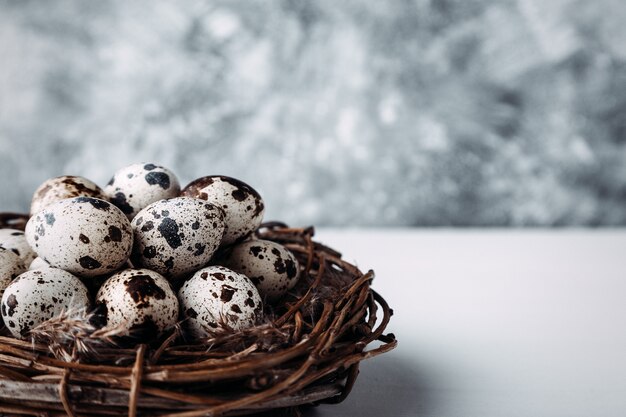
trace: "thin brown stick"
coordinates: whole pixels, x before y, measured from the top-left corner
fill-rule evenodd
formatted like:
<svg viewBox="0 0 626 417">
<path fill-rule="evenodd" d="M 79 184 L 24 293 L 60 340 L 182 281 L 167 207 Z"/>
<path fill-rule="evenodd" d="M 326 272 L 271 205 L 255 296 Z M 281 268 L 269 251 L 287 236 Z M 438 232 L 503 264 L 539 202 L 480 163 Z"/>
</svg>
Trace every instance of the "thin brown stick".
<svg viewBox="0 0 626 417">
<path fill-rule="evenodd" d="M 159 347 L 150 357 L 149 364 L 153 364 L 157 363 L 161 356 L 168 347 L 179 337 L 180 333 L 177 326 L 172 333 Z"/>
<path fill-rule="evenodd" d="M 6 379 L 20 381 L 24 382 L 25 381 L 33 381 L 28 377 L 18 372 L 12 370 L 8 368 L 1 366 L 0 367 L 0 375 L 4 376 Z"/>
<path fill-rule="evenodd" d="M 48 412 L 36 409 L 21 405 L 11 405 L 0 403 L 0 413 L 11 413 L 7 415 L 13 414 L 22 415 L 27 415 L 39 417 L 50 417 Z"/>
<path fill-rule="evenodd" d="M 59 383 L 59 394 L 64 410 L 69 417 L 75 417 L 75 414 L 73 410 L 68 396 L 67 389 L 67 385 L 70 373 L 70 369 L 65 369 L 62 377 Z"/>
<path fill-rule="evenodd" d="M 136 417 L 137 413 L 137 407 L 139 392 L 141 388 L 141 382 L 143 374 L 144 359 L 146 348 L 146 344 L 141 344 L 137 350 L 136 359 L 135 364 L 132 371 L 131 380 L 131 384 L 129 400 L 129 406 L 128 417 Z"/>
<path fill-rule="evenodd" d="M 294 314 L 295 324 L 294 330 L 292 336 L 292 340 L 295 344 L 296 343 L 301 340 L 300 339 L 301 335 L 303 326 L 303 320 L 302 315 L 300 311 L 296 311 L 295 316 Z"/>
</svg>

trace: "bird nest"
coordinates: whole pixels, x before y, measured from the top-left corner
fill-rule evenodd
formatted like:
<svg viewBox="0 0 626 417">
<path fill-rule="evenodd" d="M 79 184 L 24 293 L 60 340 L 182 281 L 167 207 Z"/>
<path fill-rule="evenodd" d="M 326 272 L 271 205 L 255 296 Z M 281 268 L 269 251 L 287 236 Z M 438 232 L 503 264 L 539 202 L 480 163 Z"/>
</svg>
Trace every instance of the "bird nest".
<svg viewBox="0 0 626 417">
<path fill-rule="evenodd" d="M 242 332 L 214 335 L 200 343 L 186 340 L 180 326 L 151 344 L 127 344 L 110 331 L 105 332 L 92 325 L 86 312 L 67 312 L 33 329 L 30 340 L 19 340 L 9 337 L 4 328 L 0 339 L 0 415 L 71 416 L 104 416 L 111 415 L 183 417 L 245 415 L 299 415 L 302 406 L 342 402 L 350 392 L 357 377 L 360 362 L 391 350 L 397 343 L 393 334 L 384 333 L 393 312 L 385 300 L 370 287 L 374 272 L 363 273 L 355 266 L 341 259 L 340 253 L 313 240 L 314 228 L 290 228 L 280 223 L 266 223 L 256 233 L 258 237 L 280 243 L 292 251 L 303 266 L 302 276 L 296 287 L 276 305 L 266 307 L 264 323 Z M 0 226 L 22 229 L 27 219 L 25 215 L 0 214 Z"/>
</svg>

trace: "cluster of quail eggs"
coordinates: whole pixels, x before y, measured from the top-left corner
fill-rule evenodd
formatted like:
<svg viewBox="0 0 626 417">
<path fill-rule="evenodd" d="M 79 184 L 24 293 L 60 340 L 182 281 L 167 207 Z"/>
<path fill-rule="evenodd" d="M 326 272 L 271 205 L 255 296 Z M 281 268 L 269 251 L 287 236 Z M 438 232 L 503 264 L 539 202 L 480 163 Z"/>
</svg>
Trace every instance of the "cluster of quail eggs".
<svg viewBox="0 0 626 417">
<path fill-rule="evenodd" d="M 46 180 L 34 193 L 28 222 L 24 232 L 11 229 L 0 229 L 0 275 L 1 315 L 7 329 L 17 338 L 27 338 L 30 330 L 43 322 L 68 311 L 94 312 L 102 326 L 115 330 L 121 336 L 155 337 L 180 321 L 191 337 L 202 338 L 216 332 L 239 331 L 255 325 L 263 319 L 264 303 L 274 303 L 296 285 L 301 267 L 292 252 L 278 243 L 255 238 L 253 232 L 261 225 L 265 205 L 258 192 L 244 182 L 225 176 L 208 176 L 197 179 L 181 190 L 179 181 L 169 169 L 150 163 L 142 163 L 125 167 L 116 172 L 104 189 L 82 177 L 64 176 Z"/>
</svg>

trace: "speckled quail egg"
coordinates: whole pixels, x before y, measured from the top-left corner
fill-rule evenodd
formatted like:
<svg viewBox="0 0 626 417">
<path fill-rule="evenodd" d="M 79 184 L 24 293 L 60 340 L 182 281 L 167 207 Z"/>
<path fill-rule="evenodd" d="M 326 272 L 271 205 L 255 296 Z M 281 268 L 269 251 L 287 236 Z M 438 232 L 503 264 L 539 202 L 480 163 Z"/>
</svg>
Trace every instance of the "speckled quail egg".
<svg viewBox="0 0 626 417">
<path fill-rule="evenodd" d="M 244 242 L 235 246 L 224 258 L 219 260 L 219 264 L 248 276 L 258 289 L 261 296 L 270 301 L 275 301 L 296 285 L 299 274 L 299 264 L 293 253 L 280 244 L 271 241 L 258 239 Z"/>
<path fill-rule="evenodd" d="M 20 257 L 24 263 L 24 265 L 28 267 L 37 256 L 28 243 L 23 232 L 19 230 L 11 229 L 0 229 L 0 248 L 8 249 L 12 251 Z"/>
<path fill-rule="evenodd" d="M 30 265 L 28 269 L 31 270 L 40 269 L 51 268 L 50 264 L 40 257 L 36 257 Z"/>
<path fill-rule="evenodd" d="M 185 282 L 179 291 L 178 295 L 181 305 L 181 310 L 186 320 L 186 326 L 193 336 L 200 338 L 205 337 L 215 332 L 226 331 L 239 331 L 254 326 L 261 317 L 263 309 L 262 301 L 257 289 L 246 276 L 220 266 L 210 266 L 196 272 L 190 279 Z"/>
<path fill-rule="evenodd" d="M 176 176 L 169 169 L 150 163 L 140 163 L 131 165 L 118 170 L 106 186 L 104 190 L 110 201 L 123 211 L 131 220 L 139 211 L 150 204 L 159 200 L 177 197 L 180 192 L 180 185 Z"/>
<path fill-rule="evenodd" d="M 5 289 L 11 282 L 14 279 L 19 275 L 26 271 L 26 268 L 22 260 L 19 256 L 12 251 L 4 248 L 0 248 L 0 297 Z"/>
<path fill-rule="evenodd" d="M 82 196 L 106 199 L 104 192 L 100 187 L 91 181 L 85 178 L 77 176 L 61 176 L 54 178 L 48 179 L 38 187 L 33 196 L 30 210 L 30 214 L 34 215 L 51 204 L 64 199 L 78 197 Z"/>
<path fill-rule="evenodd" d="M 105 281 L 97 293 L 96 302 L 98 312 L 104 315 L 104 320 L 107 328 L 114 328 L 119 330 L 121 336 L 154 337 L 177 322 L 179 310 L 178 300 L 169 282 L 161 275 L 156 272 L 146 269 L 126 269 L 115 274 Z"/>
<path fill-rule="evenodd" d="M 141 210 L 131 223 L 134 233 L 135 242 L 132 259 L 134 265 L 148 268 L 170 277 L 175 278 L 198 269 L 206 265 L 218 247 L 224 232 L 224 214 L 221 209 L 205 201 L 192 198 L 178 197 L 171 199 L 158 201 Z"/>
<path fill-rule="evenodd" d="M 85 277 L 91 277 L 115 271 L 127 261 L 132 249 L 133 236 L 129 220 L 117 207 L 106 201 L 89 197 L 77 197 L 56 202 L 31 218 L 26 225 L 26 237 L 28 242 L 38 255 L 51 265 Z"/>
<path fill-rule="evenodd" d="M 264 213 L 264 203 L 258 192 L 244 182 L 225 176 L 207 176 L 195 180 L 185 187 L 180 195 L 203 199 L 223 209 L 226 215 L 225 219 L 226 227 L 222 245 L 228 245 L 244 239 L 259 227 L 262 222 Z"/>
<path fill-rule="evenodd" d="M 74 311 L 89 310 L 89 301 L 88 292 L 84 285 L 79 279 L 68 272 L 55 268 L 48 268 L 39 270 L 27 271 L 17 277 L 6 289 L 2 297 L 1 306 L 1 313 L 5 324 L 14 337 L 21 338 L 26 337 L 29 331 L 43 322 L 60 314 L 64 311 Z"/>
</svg>

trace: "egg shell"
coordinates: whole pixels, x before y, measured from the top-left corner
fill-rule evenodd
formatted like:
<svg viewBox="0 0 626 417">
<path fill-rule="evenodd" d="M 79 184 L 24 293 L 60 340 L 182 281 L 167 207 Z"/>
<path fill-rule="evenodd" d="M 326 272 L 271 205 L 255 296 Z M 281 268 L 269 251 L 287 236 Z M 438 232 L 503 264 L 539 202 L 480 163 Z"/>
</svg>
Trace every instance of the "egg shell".
<svg viewBox="0 0 626 417">
<path fill-rule="evenodd" d="M 106 200 L 106 197 L 102 189 L 95 183 L 85 178 L 78 176 L 62 176 L 53 178 L 47 180 L 38 187 L 32 198 L 30 212 L 31 216 L 39 212 L 51 204 L 64 199 L 84 196 L 85 197 L 92 197 Z"/>
<path fill-rule="evenodd" d="M 141 163 L 128 166 L 121 169 L 116 172 L 104 189 L 105 194 L 108 196 L 109 200 L 119 208 L 131 219 L 135 217 L 138 212 L 150 204 L 159 200 L 173 198 L 178 196 L 180 192 L 180 185 L 178 180 L 174 173 L 168 169 L 161 166 L 150 163 Z"/>
<path fill-rule="evenodd" d="M 224 231 L 224 214 L 221 209 L 205 201 L 192 198 L 179 197 L 171 199 L 158 201 L 141 210 L 131 223 L 134 233 L 135 242 L 132 259 L 133 265 L 148 268 L 170 277 L 175 278 L 187 273 L 192 272 L 206 265 L 220 244 Z"/>
<path fill-rule="evenodd" d="M 179 308 L 178 300 L 169 282 L 161 275 L 156 272 L 145 269 L 126 269 L 115 274 L 105 281 L 96 295 L 97 310 L 104 315 L 104 321 L 108 328 L 118 329 L 121 336 L 154 337 L 175 324 L 178 320 Z"/>
<path fill-rule="evenodd" d="M 192 277 L 183 284 L 178 294 L 181 305 L 181 311 L 186 320 L 186 325 L 191 334 L 197 338 L 202 338 L 216 332 L 231 331 L 239 331 L 254 326 L 261 317 L 263 312 L 262 301 L 257 289 L 246 276 L 220 266 L 210 266 L 197 271 Z"/>
<path fill-rule="evenodd" d="M 6 289 L 2 297 L 1 306 L 1 312 L 5 324 L 13 336 L 20 338 L 26 337 L 29 331 L 43 322 L 60 314 L 64 311 L 88 311 L 90 304 L 87 290 L 80 280 L 68 272 L 55 268 L 50 268 L 25 272 L 17 277 Z"/>
<path fill-rule="evenodd" d="M 18 255 L 24 263 L 24 265 L 28 267 L 37 256 L 28 243 L 23 231 L 8 228 L 6 229 L 0 229 L 0 248 L 9 249 Z"/>
<path fill-rule="evenodd" d="M 243 240 L 258 228 L 262 222 L 265 208 L 263 200 L 257 191 L 242 181 L 226 176 L 206 176 L 193 181 L 182 190 L 181 195 L 189 197 L 200 198 L 216 205 L 224 210 L 226 227 L 223 239 L 222 245 L 227 245 Z"/>
<path fill-rule="evenodd" d="M 226 267 L 249 277 L 256 287 L 263 298 L 273 302 L 278 299 L 295 286 L 298 280 L 300 267 L 296 257 L 285 247 L 272 241 L 258 239 L 244 242 L 237 245 L 222 259 L 216 262 Z"/>
<path fill-rule="evenodd" d="M 19 275 L 26 271 L 24 263 L 20 257 L 12 251 L 4 248 L 0 248 L 0 297 L 7 286 Z"/>
<path fill-rule="evenodd" d="M 36 257 L 30 265 L 28 269 L 30 270 L 41 269 L 49 268 L 51 267 L 49 263 L 47 263 L 44 259 L 40 257 Z"/>
<path fill-rule="evenodd" d="M 84 277 L 91 277 L 113 272 L 126 262 L 132 250 L 133 235 L 128 219 L 118 208 L 106 201 L 89 197 L 77 197 L 56 202 L 31 218 L 26 225 L 26 237 L 28 242 L 38 255 L 51 265 Z"/>
</svg>

